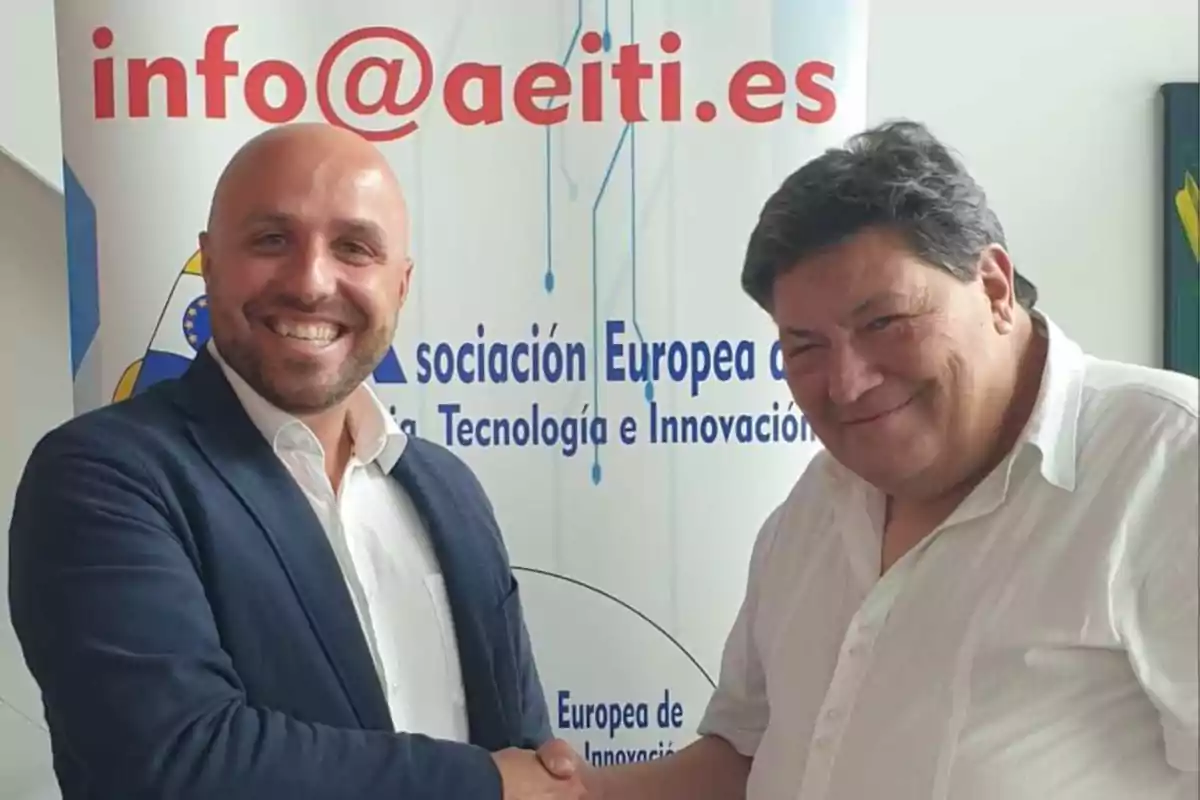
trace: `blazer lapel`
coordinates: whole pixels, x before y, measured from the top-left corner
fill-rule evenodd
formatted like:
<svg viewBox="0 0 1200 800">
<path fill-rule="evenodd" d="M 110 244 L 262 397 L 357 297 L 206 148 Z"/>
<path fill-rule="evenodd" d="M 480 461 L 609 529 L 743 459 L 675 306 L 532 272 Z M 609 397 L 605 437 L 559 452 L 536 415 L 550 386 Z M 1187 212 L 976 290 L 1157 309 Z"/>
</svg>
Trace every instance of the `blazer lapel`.
<svg viewBox="0 0 1200 800">
<path fill-rule="evenodd" d="M 324 531 L 306 497 L 244 411 L 217 364 L 205 350 L 200 352 L 183 378 L 181 402 L 189 413 L 189 429 L 198 448 L 257 522 L 277 556 L 349 698 L 361 725 L 367 729 L 392 730 L 387 702 L 343 576 Z"/>
<path fill-rule="evenodd" d="M 488 601 L 493 595 L 486 587 L 494 578 L 490 571 L 481 569 L 479 548 L 466 545 L 464 534 L 479 527 L 481 521 L 471 518 L 464 503 L 457 502 L 454 487 L 446 484 L 425 457 L 410 444 L 390 473 L 408 492 L 423 519 L 442 570 L 456 634 L 467 706 L 471 742 L 494 750 L 506 746 L 508 725 L 492 665 L 492 617 L 486 613 L 497 604 Z"/>
</svg>

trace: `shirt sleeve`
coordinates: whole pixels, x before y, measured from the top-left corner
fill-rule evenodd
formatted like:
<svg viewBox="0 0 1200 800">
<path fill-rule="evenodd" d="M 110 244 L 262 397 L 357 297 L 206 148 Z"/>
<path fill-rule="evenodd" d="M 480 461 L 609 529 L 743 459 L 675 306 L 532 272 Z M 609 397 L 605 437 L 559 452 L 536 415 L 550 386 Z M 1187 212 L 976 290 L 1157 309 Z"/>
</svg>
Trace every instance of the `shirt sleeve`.
<svg viewBox="0 0 1200 800">
<path fill-rule="evenodd" d="M 1200 608 L 1200 488 L 1200 454 L 1195 416 L 1181 431 L 1176 429 L 1163 448 L 1159 483 L 1147 505 L 1148 511 L 1126 554 L 1126 591 L 1118 621 L 1133 671 L 1161 719 L 1165 757 L 1170 765 L 1183 772 L 1198 773 L 1200 695 L 1198 691 Z"/>
<path fill-rule="evenodd" d="M 783 509 L 781 505 L 768 518 L 761 529 L 753 549 L 745 595 L 724 647 L 718 683 L 699 725 L 699 734 L 720 737 L 745 757 L 753 757 L 769 722 L 769 704 L 767 695 L 765 675 L 755 639 L 756 615 L 764 560 L 773 541 Z"/>
</svg>

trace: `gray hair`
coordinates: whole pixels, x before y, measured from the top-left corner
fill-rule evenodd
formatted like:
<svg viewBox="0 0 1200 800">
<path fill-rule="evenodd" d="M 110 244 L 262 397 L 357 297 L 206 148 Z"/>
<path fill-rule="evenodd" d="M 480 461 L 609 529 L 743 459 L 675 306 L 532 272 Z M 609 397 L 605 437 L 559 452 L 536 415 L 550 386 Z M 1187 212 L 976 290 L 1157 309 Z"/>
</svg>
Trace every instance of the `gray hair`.
<svg viewBox="0 0 1200 800">
<path fill-rule="evenodd" d="M 996 214 L 989 208 L 984 192 L 953 153 L 918 122 L 902 120 L 886 123 L 851 137 L 842 148 L 830 149 L 793 172 L 766 202 L 747 247 L 741 279 L 743 289 L 759 305 L 770 312 L 774 281 L 804 258 L 873 226 L 898 230 L 918 257 L 966 282 L 976 277 L 979 254 L 992 243 L 1006 247 L 1004 231 Z M 1019 305 L 1032 310 L 1037 298 L 1037 288 L 1014 270 L 1015 296 Z"/>
</svg>

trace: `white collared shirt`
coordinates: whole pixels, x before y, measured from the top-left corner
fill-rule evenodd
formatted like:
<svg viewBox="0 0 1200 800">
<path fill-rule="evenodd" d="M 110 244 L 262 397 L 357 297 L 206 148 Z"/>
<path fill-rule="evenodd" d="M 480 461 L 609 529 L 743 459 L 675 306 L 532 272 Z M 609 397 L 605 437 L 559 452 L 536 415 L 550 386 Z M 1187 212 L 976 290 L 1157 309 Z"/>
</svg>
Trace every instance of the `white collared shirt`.
<svg viewBox="0 0 1200 800">
<path fill-rule="evenodd" d="M 1090 358 L 1044 317 L 1050 348 L 1039 401 L 1021 442 L 941 526 L 879 578 L 884 498 L 822 451 L 763 527 L 754 548 L 745 600 L 726 645 L 719 684 L 700 726 L 753 758 L 747 800 L 1193 800 L 1197 797 L 1198 659 L 1198 382 L 1187 376 Z"/>
<path fill-rule="evenodd" d="M 466 742 L 468 734 L 465 700 L 456 640 L 441 570 L 422 521 L 408 494 L 389 474 L 407 443 L 403 432 L 366 383 L 350 397 L 348 420 L 355 448 L 336 496 L 326 473 L 323 447 L 305 423 L 271 405 L 225 362 L 210 339 L 208 346 L 249 416 L 306 495 L 329 540 L 344 577 L 388 701 L 395 730 Z"/>
</svg>

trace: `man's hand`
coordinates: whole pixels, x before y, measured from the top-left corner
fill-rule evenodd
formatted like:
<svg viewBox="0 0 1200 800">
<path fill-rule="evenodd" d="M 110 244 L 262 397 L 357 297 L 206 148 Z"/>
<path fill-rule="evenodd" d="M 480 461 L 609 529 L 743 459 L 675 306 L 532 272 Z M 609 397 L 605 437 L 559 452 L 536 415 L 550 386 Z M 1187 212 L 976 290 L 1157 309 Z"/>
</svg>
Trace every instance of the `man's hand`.
<svg viewBox="0 0 1200 800">
<path fill-rule="evenodd" d="M 513 748 L 491 754 L 501 774 L 504 800 L 592 800 L 596 795 L 590 795 L 572 761 L 551 757 L 556 769 L 553 774 L 548 767 L 539 757 L 539 753 Z M 565 751 L 571 753 L 569 747 Z"/>
<path fill-rule="evenodd" d="M 604 800 L 605 794 L 602 783 L 602 773 L 588 763 L 566 742 L 560 739 L 553 739 L 538 749 L 537 756 L 544 768 L 551 774 L 560 779 L 578 779 L 586 790 L 583 796 L 587 800 Z"/>
<path fill-rule="evenodd" d="M 601 768 L 594 767 L 581 757 L 565 741 L 553 740 L 541 746 L 536 755 L 544 769 L 559 780 L 578 780 L 585 791 L 580 797 L 586 800 L 744 800 L 751 759 L 740 754 L 727 741 L 706 735 L 678 752 L 664 758 Z"/>
</svg>

